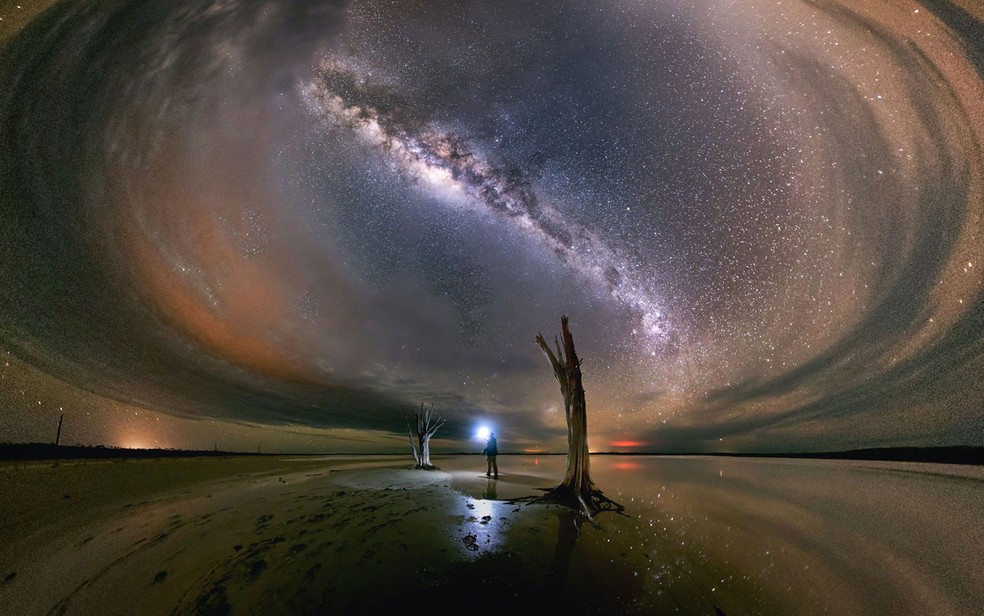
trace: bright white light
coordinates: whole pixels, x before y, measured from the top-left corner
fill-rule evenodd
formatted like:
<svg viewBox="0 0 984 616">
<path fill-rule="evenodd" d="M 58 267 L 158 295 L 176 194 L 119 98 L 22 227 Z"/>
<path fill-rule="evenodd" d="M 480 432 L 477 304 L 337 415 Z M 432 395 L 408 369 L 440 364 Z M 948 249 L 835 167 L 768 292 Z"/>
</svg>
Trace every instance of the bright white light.
<svg viewBox="0 0 984 616">
<path fill-rule="evenodd" d="M 476 438 L 482 440 L 487 440 L 490 435 L 490 430 L 487 426 L 482 426 L 477 430 L 476 434 Z"/>
</svg>

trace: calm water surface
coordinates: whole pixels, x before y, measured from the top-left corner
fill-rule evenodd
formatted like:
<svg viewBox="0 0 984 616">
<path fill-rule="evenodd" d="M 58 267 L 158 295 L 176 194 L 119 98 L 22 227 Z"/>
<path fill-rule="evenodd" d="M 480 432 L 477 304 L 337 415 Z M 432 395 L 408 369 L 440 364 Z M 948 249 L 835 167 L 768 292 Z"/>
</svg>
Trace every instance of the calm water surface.
<svg viewBox="0 0 984 616">
<path fill-rule="evenodd" d="M 708 597 L 727 614 L 984 614 L 984 467 L 913 463 L 708 457 L 592 456 L 591 477 L 607 496 L 626 506 L 625 517 L 606 512 L 599 516 L 600 530 L 584 523 L 575 534 L 558 531 L 558 553 L 564 552 L 563 572 L 569 581 L 604 585 L 609 574 L 611 588 L 625 588 L 627 606 L 654 606 L 683 613 L 708 613 Z M 564 456 L 500 456 L 501 481 L 496 484 L 472 479 L 484 471 L 484 462 L 473 457 L 448 457 L 438 463 L 455 477 L 451 485 L 488 502 L 555 485 L 564 472 Z M 597 567 L 599 553 L 610 557 L 606 567 Z M 621 544 L 612 559 L 610 547 L 613 541 Z"/>
</svg>

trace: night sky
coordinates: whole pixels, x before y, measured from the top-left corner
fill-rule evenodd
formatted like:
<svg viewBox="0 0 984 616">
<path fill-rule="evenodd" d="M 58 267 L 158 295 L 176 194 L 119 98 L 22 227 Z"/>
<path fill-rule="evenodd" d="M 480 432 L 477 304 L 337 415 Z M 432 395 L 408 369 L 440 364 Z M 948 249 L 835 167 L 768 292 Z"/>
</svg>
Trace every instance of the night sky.
<svg viewBox="0 0 984 616">
<path fill-rule="evenodd" d="M 811 451 L 885 446 L 984 445 L 984 12 L 974 1 L 670 0 L 206 1 L 24 2 L 0 7 L 0 436 L 0 442 L 51 441 L 61 413 L 65 444 L 301 452 L 409 452 L 404 413 L 424 403 L 449 420 L 432 442 L 433 453 L 482 450 L 472 435 L 481 423 L 496 431 L 502 452 L 566 450 L 561 391 L 533 337 L 559 335 L 561 315 L 568 315 L 584 374 L 592 451 Z"/>
</svg>

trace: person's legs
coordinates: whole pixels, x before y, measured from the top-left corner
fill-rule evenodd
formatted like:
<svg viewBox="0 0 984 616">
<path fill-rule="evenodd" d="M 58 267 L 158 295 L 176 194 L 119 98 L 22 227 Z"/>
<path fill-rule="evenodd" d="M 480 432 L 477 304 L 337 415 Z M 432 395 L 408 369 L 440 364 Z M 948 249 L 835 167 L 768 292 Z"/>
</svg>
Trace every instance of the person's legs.
<svg viewBox="0 0 984 616">
<path fill-rule="evenodd" d="M 490 476 L 492 472 L 492 468 L 494 460 L 494 456 L 487 456 L 487 471 L 486 476 Z"/>
<path fill-rule="evenodd" d="M 494 477 L 497 478 L 498 476 L 498 471 L 496 455 L 491 457 L 491 462 L 493 469 L 494 473 Z"/>
</svg>

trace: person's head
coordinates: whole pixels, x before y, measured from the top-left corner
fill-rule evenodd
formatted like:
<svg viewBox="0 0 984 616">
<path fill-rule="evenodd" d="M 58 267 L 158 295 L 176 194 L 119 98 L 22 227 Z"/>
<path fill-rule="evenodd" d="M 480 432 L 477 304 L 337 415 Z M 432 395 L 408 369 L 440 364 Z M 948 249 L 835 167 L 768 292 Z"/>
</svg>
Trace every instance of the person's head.
<svg viewBox="0 0 984 616">
<path fill-rule="evenodd" d="M 490 432 L 489 439 L 490 437 L 490 439 L 495 437 L 495 434 Z"/>
</svg>

